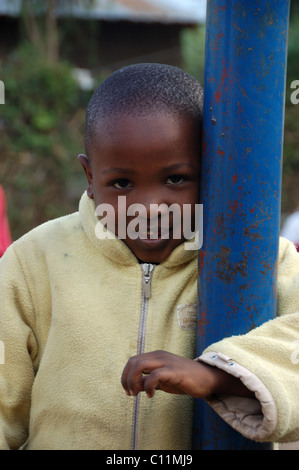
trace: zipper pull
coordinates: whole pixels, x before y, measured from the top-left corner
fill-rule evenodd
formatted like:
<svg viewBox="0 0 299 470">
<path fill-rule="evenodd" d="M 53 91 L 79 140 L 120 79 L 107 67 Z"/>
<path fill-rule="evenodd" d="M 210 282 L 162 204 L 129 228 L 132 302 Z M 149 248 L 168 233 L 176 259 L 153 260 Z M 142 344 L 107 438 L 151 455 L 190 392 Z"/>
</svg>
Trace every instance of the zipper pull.
<svg viewBox="0 0 299 470">
<path fill-rule="evenodd" d="M 148 263 L 144 263 L 143 265 L 142 263 L 143 275 L 143 293 L 145 298 L 148 299 L 151 297 L 151 285 L 152 273 L 154 269 L 154 265 Z"/>
</svg>

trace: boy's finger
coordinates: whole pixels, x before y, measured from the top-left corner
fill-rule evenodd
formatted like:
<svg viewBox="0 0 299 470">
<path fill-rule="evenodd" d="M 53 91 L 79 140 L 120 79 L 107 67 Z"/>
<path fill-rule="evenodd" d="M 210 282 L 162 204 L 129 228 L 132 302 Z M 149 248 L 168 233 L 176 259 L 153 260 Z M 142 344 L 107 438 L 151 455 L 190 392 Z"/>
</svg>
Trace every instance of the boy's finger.
<svg viewBox="0 0 299 470">
<path fill-rule="evenodd" d="M 130 359 L 125 366 L 123 370 L 121 378 L 121 382 L 122 386 L 126 392 L 128 394 L 127 377 L 129 370 L 130 366 L 129 365 Z"/>
<path fill-rule="evenodd" d="M 121 379 L 121 383 L 127 394 L 128 396 L 137 394 L 137 388 L 140 389 L 138 385 L 142 378 L 142 374 L 139 371 L 138 364 L 136 368 L 136 363 L 138 360 L 138 356 L 135 356 L 130 358 L 125 367 L 123 371 Z"/>
<path fill-rule="evenodd" d="M 138 393 L 143 390 L 143 378 L 144 374 L 150 374 L 152 370 L 161 367 L 161 362 L 159 359 L 155 358 L 154 354 L 148 353 L 130 358 L 125 367 L 122 375 L 121 382 L 123 387 L 128 395 L 134 395 Z"/>
<path fill-rule="evenodd" d="M 123 387 L 127 394 L 127 395 L 131 395 L 130 390 L 128 384 L 128 375 L 131 369 L 132 365 L 132 357 L 127 363 L 125 367 L 124 368 L 121 379 L 121 383 Z"/>
<path fill-rule="evenodd" d="M 159 389 L 160 380 L 162 379 L 163 371 L 162 369 L 156 369 L 150 373 L 147 377 L 146 375 L 143 380 L 143 384 L 144 390 L 149 398 L 153 397 L 155 393 L 155 390 Z"/>
</svg>

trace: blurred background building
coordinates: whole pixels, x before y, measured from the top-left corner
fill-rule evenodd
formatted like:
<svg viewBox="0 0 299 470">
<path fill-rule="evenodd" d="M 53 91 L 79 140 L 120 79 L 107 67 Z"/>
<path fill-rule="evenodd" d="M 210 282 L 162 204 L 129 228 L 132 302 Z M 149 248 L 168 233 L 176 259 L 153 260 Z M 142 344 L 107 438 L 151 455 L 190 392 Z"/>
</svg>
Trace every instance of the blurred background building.
<svg viewBox="0 0 299 470">
<path fill-rule="evenodd" d="M 85 187 L 85 179 L 75 155 L 84 151 L 83 141 L 85 108 L 94 89 L 106 76 L 120 67 L 139 62 L 160 62 L 175 65 L 193 71 L 202 79 L 204 54 L 204 31 L 206 0 L 13 0 L 0 0 L 0 78 L 5 84 L 5 104 L 0 109 L 0 181 L 6 193 L 8 215 L 14 240 L 33 227 L 49 219 L 76 210 L 80 196 Z"/>
<path fill-rule="evenodd" d="M 41 15 L 47 12 L 47 5 L 53 4 L 51 14 L 55 14 L 57 18 L 57 26 L 63 33 L 63 40 L 60 44 L 61 57 L 71 61 L 79 67 L 87 68 L 91 66 L 95 67 L 97 72 L 103 69 L 110 71 L 132 62 L 165 62 L 180 66 L 182 65 L 181 43 L 180 39 L 182 30 L 187 27 L 192 27 L 205 22 L 206 0 L 86 0 L 41 2 L 34 12 Z M 6 54 L 20 42 L 20 19 L 25 12 L 24 5 L 21 0 L 0 0 L 0 23 L 1 55 Z M 90 39 L 92 35 L 92 50 L 88 50 L 85 37 Z"/>
<path fill-rule="evenodd" d="M 0 182 L 5 192 L 12 239 L 17 238 L 32 228 L 49 219 L 77 210 L 79 198 L 85 187 L 85 177 L 76 156 L 84 150 L 84 123 L 86 106 L 95 87 L 115 69 L 137 62 L 161 62 L 179 66 L 203 82 L 204 68 L 205 24 L 206 0 L 0 0 L 0 79 L 5 84 L 5 104 L 0 105 Z M 290 102 L 290 82 L 299 79 L 299 2 L 292 0 L 289 39 L 288 72 L 286 102 L 282 206 L 282 220 L 299 206 L 299 107 Z"/>
</svg>

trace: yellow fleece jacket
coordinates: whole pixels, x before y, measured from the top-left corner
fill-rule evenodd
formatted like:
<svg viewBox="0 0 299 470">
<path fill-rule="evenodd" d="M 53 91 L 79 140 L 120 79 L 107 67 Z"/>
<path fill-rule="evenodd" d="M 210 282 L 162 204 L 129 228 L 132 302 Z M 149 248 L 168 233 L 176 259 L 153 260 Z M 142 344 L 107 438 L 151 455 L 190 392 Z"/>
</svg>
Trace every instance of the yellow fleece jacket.
<svg viewBox="0 0 299 470">
<path fill-rule="evenodd" d="M 191 445 L 192 415 L 192 398 L 159 392 L 150 400 L 142 394 L 139 398 L 127 397 L 121 386 L 120 379 L 126 360 L 140 350 L 148 351 L 162 349 L 190 358 L 194 358 L 197 287 L 197 252 L 178 247 L 164 263 L 154 267 L 149 294 L 142 266 L 121 240 L 99 240 L 94 231 L 99 229 L 93 202 L 84 193 L 77 213 L 43 224 L 20 239 L 9 248 L 0 263 L 0 448 L 5 449 L 150 449 L 189 449 Z M 279 313 L 291 314 L 268 323 L 244 336 L 230 338 L 208 348 L 200 359 L 240 377 L 248 387 L 256 393 L 256 400 L 244 401 L 235 397 L 213 397 L 210 403 L 222 417 L 247 437 L 263 440 L 298 440 L 299 409 L 298 405 L 299 371 L 294 344 L 298 337 L 299 281 L 299 256 L 288 241 L 281 241 L 278 288 L 279 292 Z"/>
<path fill-rule="evenodd" d="M 80 202 L 79 212 L 44 224 L 22 237 L 7 250 L 0 263 L 0 337 L 5 350 L 5 361 L 0 366 L 0 448 L 16 449 L 25 444 L 26 449 L 152 449 L 190 449 L 192 421 L 192 398 L 185 396 L 176 396 L 159 392 L 150 401 L 145 395 L 135 399 L 126 395 L 121 385 L 121 374 L 129 356 L 136 355 L 139 346 L 146 351 L 162 349 L 192 358 L 194 347 L 194 327 L 197 293 L 197 252 L 178 247 L 165 262 L 154 268 L 151 285 L 151 296 L 145 303 L 143 293 L 143 270 L 136 258 L 121 240 L 99 240 L 95 234 L 95 228 L 99 229 L 94 204 L 85 193 Z"/>
</svg>

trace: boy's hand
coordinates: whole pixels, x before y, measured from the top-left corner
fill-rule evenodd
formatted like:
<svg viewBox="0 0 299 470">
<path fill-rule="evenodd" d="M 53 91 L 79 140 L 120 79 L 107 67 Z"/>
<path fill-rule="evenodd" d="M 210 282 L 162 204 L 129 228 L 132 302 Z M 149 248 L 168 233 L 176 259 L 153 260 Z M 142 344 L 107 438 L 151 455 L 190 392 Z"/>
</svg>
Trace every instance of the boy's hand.
<svg viewBox="0 0 299 470">
<path fill-rule="evenodd" d="M 156 352 L 145 353 L 131 358 L 125 367 L 121 379 L 122 385 L 128 395 L 137 395 L 140 391 L 145 391 L 148 397 L 153 397 L 156 390 L 162 390 L 169 393 L 178 394 L 187 394 L 195 398 L 206 398 L 210 395 L 218 393 L 227 393 L 242 396 L 253 396 L 253 394 L 237 379 L 216 368 L 194 360 L 184 358 L 168 352 L 162 351 L 154 351 Z"/>
</svg>

